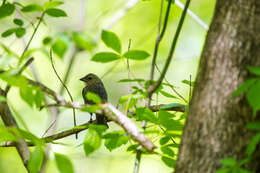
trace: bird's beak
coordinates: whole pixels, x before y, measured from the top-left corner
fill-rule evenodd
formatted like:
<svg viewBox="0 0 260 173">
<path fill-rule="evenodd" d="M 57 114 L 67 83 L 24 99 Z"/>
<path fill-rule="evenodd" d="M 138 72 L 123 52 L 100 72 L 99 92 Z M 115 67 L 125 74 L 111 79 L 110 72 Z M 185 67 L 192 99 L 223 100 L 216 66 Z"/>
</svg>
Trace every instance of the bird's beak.
<svg viewBox="0 0 260 173">
<path fill-rule="evenodd" d="M 82 78 L 81 78 L 78 80 L 85 82 L 86 80 L 86 78 L 84 77 Z"/>
</svg>

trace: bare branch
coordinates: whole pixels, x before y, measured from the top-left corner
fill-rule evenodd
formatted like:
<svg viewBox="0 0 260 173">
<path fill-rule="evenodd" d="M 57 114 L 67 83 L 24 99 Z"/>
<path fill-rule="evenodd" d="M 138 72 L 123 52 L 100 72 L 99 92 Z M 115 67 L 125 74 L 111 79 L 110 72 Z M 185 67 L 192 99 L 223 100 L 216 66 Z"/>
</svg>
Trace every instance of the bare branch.
<svg viewBox="0 0 260 173">
<path fill-rule="evenodd" d="M 16 122 L 13 116 L 7 103 L 8 102 L 0 102 L 0 114 L 3 121 L 6 127 L 12 127 L 17 128 L 18 127 Z M 29 159 L 30 153 L 27 146 L 26 142 L 22 139 L 18 139 L 18 142 L 14 143 L 14 145 L 16 148 L 21 158 L 26 169 L 28 170 L 27 164 Z"/>
<path fill-rule="evenodd" d="M 103 110 L 107 117 L 112 120 L 118 124 L 135 140 L 145 148 L 148 152 L 152 152 L 155 147 L 155 146 L 149 139 L 145 137 L 143 133 L 140 132 L 140 131 L 134 123 L 124 114 L 117 109 L 112 105 L 109 103 L 105 103 L 107 104 L 103 104 Z M 110 111 L 107 110 L 106 107 L 110 109 Z M 110 113 L 112 112 L 113 114 Z"/>
<path fill-rule="evenodd" d="M 161 74 L 155 86 L 149 88 L 149 95 L 151 95 L 157 90 L 164 78 L 169 66 L 173 56 L 174 51 L 176 47 L 178 38 L 180 34 L 181 29 L 183 25 L 184 21 L 187 11 L 188 7 L 190 3 L 190 0 L 187 0 L 185 6 L 185 7 L 182 13 L 181 18 L 177 27 L 176 33 L 175 33 L 170 50 L 165 64 Z"/>
</svg>

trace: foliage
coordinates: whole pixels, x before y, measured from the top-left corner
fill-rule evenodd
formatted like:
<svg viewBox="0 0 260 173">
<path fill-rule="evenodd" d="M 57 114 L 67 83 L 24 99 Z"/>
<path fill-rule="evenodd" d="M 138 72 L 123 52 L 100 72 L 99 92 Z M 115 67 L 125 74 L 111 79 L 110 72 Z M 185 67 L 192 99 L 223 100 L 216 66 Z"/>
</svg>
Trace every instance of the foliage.
<svg viewBox="0 0 260 173">
<path fill-rule="evenodd" d="M 244 169 L 243 166 L 248 163 L 249 163 L 254 154 L 255 151 L 258 144 L 260 144 L 260 122 L 249 122 L 247 126 L 248 130 L 252 130 L 258 132 L 253 137 L 249 143 L 248 143 L 246 151 L 246 158 L 240 161 L 235 160 L 237 159 L 231 158 L 225 158 L 221 160 L 221 163 L 224 167 L 216 171 L 216 173 L 236 173 L 234 172 L 250 173 L 251 171 Z M 248 68 L 249 72 L 253 75 L 255 75 L 253 78 L 249 79 L 242 84 L 233 94 L 233 98 L 234 97 L 240 96 L 245 93 L 246 95 L 247 100 L 249 104 L 253 110 L 253 114 L 255 117 L 256 113 L 260 110 L 260 97 L 259 93 L 260 87 L 260 67 L 255 67 L 249 66 Z"/>
<path fill-rule="evenodd" d="M 65 2 L 56 0 L 57 1 L 47 1 L 42 4 L 37 4 L 33 3 L 27 4 L 21 4 L 17 2 L 7 2 L 0 7 L 0 20 L 5 18 L 9 20 L 8 28 L 0 34 L 3 39 L 14 37 L 21 40 L 26 34 L 31 35 L 29 41 L 26 45 L 21 55 L 17 54 L 13 47 L 8 46 L 1 42 L 1 47 L 5 53 L 12 62 L 0 65 L 0 79 L 5 83 L 7 92 L 11 88 L 17 88 L 19 91 L 19 97 L 31 108 L 41 109 L 47 104 L 43 88 L 34 85 L 30 82 L 31 74 L 23 75 L 23 68 L 26 64 L 31 56 L 37 53 L 41 53 L 47 56 L 50 48 L 61 61 L 69 51 L 70 47 L 74 47 L 78 52 L 86 52 L 90 53 L 95 52 L 93 56 L 90 61 L 101 63 L 132 61 L 138 62 L 149 58 L 151 54 L 144 50 L 138 49 L 130 50 L 130 44 L 128 50 L 123 50 L 122 42 L 115 32 L 107 30 L 102 30 L 101 35 L 101 39 L 104 44 L 111 51 L 94 52 L 97 45 L 97 43 L 93 36 L 88 33 L 81 31 L 64 31 L 54 35 L 48 35 L 43 38 L 41 46 L 34 48 L 30 48 L 30 43 L 34 38 L 40 24 L 45 22 L 45 16 L 56 18 L 67 17 L 67 14 L 60 6 Z M 170 90 L 175 87 L 169 83 L 161 83 L 155 93 L 158 96 L 162 96 L 172 100 L 171 104 L 164 105 L 155 113 L 148 108 L 143 106 L 148 97 L 148 90 L 150 81 L 142 78 L 136 78 L 130 79 L 128 78 L 117 81 L 121 83 L 131 83 L 131 93 L 120 97 L 118 105 L 128 116 L 133 121 L 139 125 L 145 120 L 148 126 L 141 131 L 150 138 L 154 140 L 154 136 L 159 136 L 157 143 L 159 147 L 155 152 L 149 153 L 142 148 L 143 154 L 152 154 L 160 157 L 163 163 L 170 168 L 174 168 L 178 150 L 180 138 L 183 127 L 183 119 L 184 113 L 177 114 L 165 110 L 168 108 L 172 108 L 185 105 L 174 102 L 174 99 L 182 99 L 174 90 Z M 86 132 L 83 143 L 83 147 L 86 157 L 89 157 L 101 147 L 104 141 L 104 146 L 111 152 L 123 146 L 127 146 L 127 151 L 136 154 L 139 149 L 139 144 L 134 143 L 130 136 L 124 130 L 108 130 L 106 126 L 91 124 Z M 52 141 L 47 141 L 43 138 L 39 138 L 30 132 L 17 128 L 7 128 L 0 126 L 0 142 L 16 142 L 21 139 L 35 146 L 31 151 L 28 163 L 28 168 L 32 173 L 40 171 L 44 161 L 44 150 L 46 146 L 45 142 L 54 142 Z M 75 172 L 72 163 L 68 157 L 62 154 L 54 153 L 56 163 L 57 167 L 60 172 Z M 98 95 L 88 92 L 86 98 L 98 104 L 85 106 L 81 111 L 85 112 L 94 113 L 101 109 L 101 100 Z M 253 152 L 255 145 L 259 140 L 257 137 L 251 145 L 249 153 Z M 0 102 L 7 103 L 8 97 L 4 95 L 0 95 Z M 30 22 L 25 16 L 31 14 L 41 17 L 32 17 Z M 22 15 L 19 17 L 14 17 L 15 8 Z M 184 79 L 183 83 L 193 86 L 193 82 Z M 251 104 L 258 110 L 259 105 L 256 105 L 255 101 L 251 99 Z M 33 30 L 32 32 L 27 28 L 32 25 Z M 61 103 L 54 99 L 58 104 Z M 153 81 L 154 84 L 159 81 Z"/>
</svg>

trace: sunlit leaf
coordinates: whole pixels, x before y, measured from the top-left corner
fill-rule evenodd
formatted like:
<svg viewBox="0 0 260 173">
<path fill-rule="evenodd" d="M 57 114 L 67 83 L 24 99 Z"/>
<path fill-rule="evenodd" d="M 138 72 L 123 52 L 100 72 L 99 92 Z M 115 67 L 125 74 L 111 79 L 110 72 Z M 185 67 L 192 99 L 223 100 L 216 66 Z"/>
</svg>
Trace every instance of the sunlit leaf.
<svg viewBox="0 0 260 173">
<path fill-rule="evenodd" d="M 161 156 L 161 159 L 168 167 L 173 168 L 174 168 L 175 164 L 176 161 L 174 159 L 167 157 L 163 156 L 162 158 Z"/>
<path fill-rule="evenodd" d="M 25 28 L 20 27 L 16 29 L 15 33 L 18 38 L 22 37 L 26 32 Z"/>
<path fill-rule="evenodd" d="M 163 145 L 169 142 L 170 138 L 169 136 L 165 136 L 161 138 L 159 142 L 161 146 L 162 145 Z"/>
<path fill-rule="evenodd" d="M 139 120 L 145 120 L 149 122 L 151 122 L 157 124 L 158 122 L 158 120 L 154 114 L 150 109 L 146 108 L 136 108 L 136 118 Z"/>
<path fill-rule="evenodd" d="M 247 150 L 246 151 L 248 156 L 251 156 L 254 152 L 257 146 L 260 142 L 260 133 L 257 133 L 251 140 L 248 145 L 247 148 Z"/>
<path fill-rule="evenodd" d="M 130 50 L 123 54 L 123 57 L 125 57 L 129 59 L 136 60 L 144 60 L 146 59 L 151 55 L 145 51 L 139 50 Z"/>
<path fill-rule="evenodd" d="M 106 44 L 106 46 L 111 48 L 116 51 L 116 52 L 121 53 L 121 44 L 120 40 L 115 33 L 105 30 L 102 30 L 101 37 L 102 41 Z"/>
<path fill-rule="evenodd" d="M 260 67 L 248 66 L 248 69 L 250 73 L 254 74 L 259 76 L 260 74 Z"/>
<path fill-rule="evenodd" d="M 100 96 L 95 93 L 91 92 L 87 92 L 85 98 L 86 96 L 87 100 L 93 101 L 95 103 L 101 103 L 101 98 L 99 97 Z"/>
<path fill-rule="evenodd" d="M 174 151 L 170 148 L 166 146 L 164 146 L 159 149 L 163 152 L 162 153 L 171 157 L 174 157 L 175 155 Z"/>
<path fill-rule="evenodd" d="M 13 20 L 14 24 L 15 24 L 19 26 L 23 26 L 24 22 L 20 19 L 16 18 Z"/>
<path fill-rule="evenodd" d="M 32 153 L 31 151 L 30 157 L 28 161 L 28 168 L 30 171 L 30 173 L 38 173 L 40 170 L 41 166 L 43 162 L 44 156 L 44 152 L 42 148 L 43 147 L 38 146 L 37 145 Z"/>
<path fill-rule="evenodd" d="M 15 33 L 17 28 L 11 28 L 5 31 L 0 35 L 3 37 L 7 37 L 13 34 L 14 33 Z"/>
<path fill-rule="evenodd" d="M 91 50 L 95 47 L 96 43 L 95 42 L 92 38 L 81 32 L 73 32 L 72 37 L 73 40 L 77 47 L 85 50 Z"/>
<path fill-rule="evenodd" d="M 56 164 L 60 173 L 73 173 L 74 171 L 74 170 L 71 160 L 66 156 L 62 154 L 56 153 L 55 152 L 55 156 Z"/>
<path fill-rule="evenodd" d="M 52 39 L 52 38 L 48 36 L 46 37 L 42 40 L 43 45 L 44 44 L 45 45 L 49 45 L 51 43 Z M 50 2 L 52 2 L 51 0 Z"/>
<path fill-rule="evenodd" d="M 91 58 L 92 61 L 104 63 L 111 62 L 117 60 L 121 58 L 121 56 L 112 52 L 100 52 L 96 54 Z"/>
<path fill-rule="evenodd" d="M 39 11 L 43 11 L 43 9 L 40 5 L 36 4 L 30 4 L 26 6 L 25 6 L 20 10 L 23 12 L 32 12 Z"/>
<path fill-rule="evenodd" d="M 249 103 L 253 110 L 254 114 L 255 115 L 258 110 L 259 112 L 260 108 L 260 91 L 259 93 L 260 89 L 260 80 L 258 80 L 255 84 L 250 87 L 247 93 L 246 97 Z"/>
<path fill-rule="evenodd" d="M 84 149 L 86 156 L 88 156 L 96 151 L 101 145 L 101 137 L 97 131 L 92 128 L 89 128 L 85 136 L 84 143 Z"/>
<path fill-rule="evenodd" d="M 60 9 L 56 8 L 51 8 L 49 9 L 48 9 L 44 12 L 47 12 L 45 13 L 52 17 L 67 17 L 67 16 L 66 12 Z"/>
<path fill-rule="evenodd" d="M 255 78 L 251 79 L 250 79 L 244 82 L 237 90 L 233 92 L 232 97 L 235 97 L 240 95 L 249 89 L 249 87 L 250 87 L 258 80 Z"/>
<path fill-rule="evenodd" d="M 195 83 L 196 82 L 192 82 L 191 80 L 191 82 L 187 80 L 182 80 L 182 83 L 186 84 L 190 86 L 190 84 L 193 88 Z"/>
<path fill-rule="evenodd" d="M 1 19 L 8 16 L 12 15 L 15 9 L 15 6 L 14 5 L 9 3 L 5 3 L 5 4 L 0 6 L 0 19 Z"/>
<path fill-rule="evenodd" d="M 44 8 L 45 10 L 59 6 L 65 3 L 62 1 L 48 1 L 44 4 Z"/>
<path fill-rule="evenodd" d="M 111 151 L 117 148 L 118 148 L 124 144 L 126 144 L 128 142 L 129 138 L 125 133 L 124 131 L 116 131 L 108 133 L 107 133 L 102 137 L 105 138 L 105 145 L 108 150 Z"/>
<path fill-rule="evenodd" d="M 229 167 L 234 167 L 237 163 L 237 161 L 233 158 L 223 158 L 225 159 L 221 159 L 220 161 L 222 165 Z"/>
<path fill-rule="evenodd" d="M 177 98 L 177 97 L 169 93 L 162 90 L 160 90 L 159 93 L 160 93 L 164 96 L 170 98 Z"/>
</svg>

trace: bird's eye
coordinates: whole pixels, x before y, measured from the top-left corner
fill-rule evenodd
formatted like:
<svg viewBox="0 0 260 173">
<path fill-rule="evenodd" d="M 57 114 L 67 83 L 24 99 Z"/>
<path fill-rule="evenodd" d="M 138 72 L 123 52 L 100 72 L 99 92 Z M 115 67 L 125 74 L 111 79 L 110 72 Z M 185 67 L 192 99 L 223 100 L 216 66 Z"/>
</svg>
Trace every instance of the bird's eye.
<svg viewBox="0 0 260 173">
<path fill-rule="evenodd" d="M 93 78 L 91 77 L 86 78 L 89 80 L 90 80 Z"/>
</svg>

